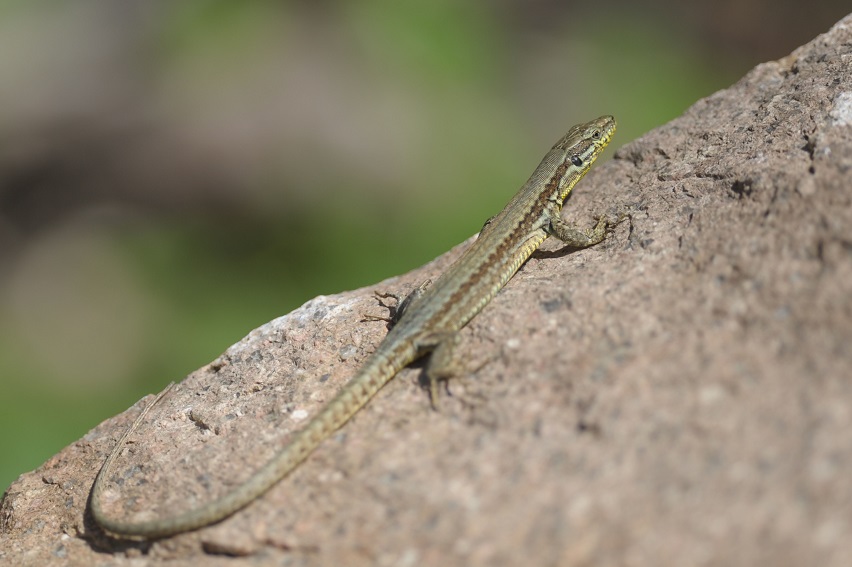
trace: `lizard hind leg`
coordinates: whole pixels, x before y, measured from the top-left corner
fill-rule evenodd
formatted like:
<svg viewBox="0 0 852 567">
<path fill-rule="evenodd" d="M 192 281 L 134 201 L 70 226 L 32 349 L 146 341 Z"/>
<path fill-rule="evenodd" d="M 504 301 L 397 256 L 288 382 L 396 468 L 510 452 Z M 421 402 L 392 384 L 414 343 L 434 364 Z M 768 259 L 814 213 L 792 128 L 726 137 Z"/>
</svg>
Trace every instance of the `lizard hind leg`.
<svg viewBox="0 0 852 567">
<path fill-rule="evenodd" d="M 409 293 L 401 302 L 399 302 L 392 316 L 392 322 L 397 323 L 404 316 L 405 312 L 409 309 L 413 302 L 420 298 L 426 290 L 432 283 L 431 279 L 427 279 L 416 288 Z"/>
<path fill-rule="evenodd" d="M 432 409 L 437 409 L 439 400 L 438 387 L 441 382 L 447 383 L 449 379 L 463 373 L 458 360 L 453 356 L 460 339 L 459 332 L 447 332 L 431 337 L 435 345 L 430 356 L 425 369 L 425 375 L 429 385 Z"/>
<path fill-rule="evenodd" d="M 366 315 L 362 318 L 361 322 L 376 321 L 382 321 L 386 322 L 391 326 L 396 325 L 414 300 L 420 297 L 428 286 L 431 285 L 431 279 L 425 281 L 403 298 L 393 293 L 374 292 L 380 306 L 389 310 L 389 316 L 385 317 Z M 396 305 L 387 304 L 383 301 L 389 298 L 396 301 Z"/>
</svg>

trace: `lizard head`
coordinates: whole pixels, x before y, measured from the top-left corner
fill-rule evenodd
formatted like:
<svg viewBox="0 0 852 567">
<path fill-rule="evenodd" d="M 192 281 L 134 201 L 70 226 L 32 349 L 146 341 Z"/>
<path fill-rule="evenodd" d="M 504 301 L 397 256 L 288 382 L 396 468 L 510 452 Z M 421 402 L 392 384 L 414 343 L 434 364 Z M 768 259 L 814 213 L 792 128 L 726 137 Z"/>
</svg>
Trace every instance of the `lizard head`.
<svg viewBox="0 0 852 567">
<path fill-rule="evenodd" d="M 616 129 L 616 122 L 614 116 L 604 115 L 594 120 L 574 126 L 554 146 L 551 152 L 558 152 L 562 160 L 564 172 L 562 183 L 560 183 L 560 199 L 564 200 L 572 187 L 587 172 L 598 156 L 610 142 Z"/>
</svg>

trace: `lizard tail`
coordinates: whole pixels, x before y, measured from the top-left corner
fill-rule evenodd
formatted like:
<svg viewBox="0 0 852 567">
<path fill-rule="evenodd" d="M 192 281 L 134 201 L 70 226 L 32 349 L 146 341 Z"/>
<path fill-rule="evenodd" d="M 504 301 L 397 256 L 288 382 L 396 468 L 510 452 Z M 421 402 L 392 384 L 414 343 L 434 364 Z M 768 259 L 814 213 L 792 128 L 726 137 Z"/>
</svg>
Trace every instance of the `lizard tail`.
<svg viewBox="0 0 852 567">
<path fill-rule="evenodd" d="M 169 385 L 139 416 L 117 443 L 96 477 L 91 494 L 90 507 L 94 520 L 110 534 L 127 538 L 160 538 L 200 528 L 220 521 L 246 506 L 269 489 L 302 462 L 325 439 L 347 421 L 362 407 L 401 369 L 417 357 L 416 347 L 409 344 L 400 344 L 392 352 L 378 351 L 367 360 L 359 373 L 303 428 L 265 465 L 232 491 L 195 509 L 167 518 L 136 522 L 107 517 L 102 506 L 104 480 L 109 474 L 115 460 L 129 435 L 137 428 L 150 409 L 166 395 L 173 385 Z"/>
</svg>

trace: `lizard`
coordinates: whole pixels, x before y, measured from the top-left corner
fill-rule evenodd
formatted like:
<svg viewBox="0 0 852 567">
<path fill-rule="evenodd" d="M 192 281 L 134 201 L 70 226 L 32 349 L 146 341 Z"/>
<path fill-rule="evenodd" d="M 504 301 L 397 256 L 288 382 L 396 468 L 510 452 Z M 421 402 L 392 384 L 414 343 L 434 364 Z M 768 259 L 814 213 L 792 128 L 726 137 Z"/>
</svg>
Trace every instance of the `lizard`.
<svg viewBox="0 0 852 567">
<path fill-rule="evenodd" d="M 486 221 L 477 238 L 441 276 L 414 289 L 396 308 L 389 333 L 338 394 L 258 471 L 228 493 L 197 508 L 166 518 L 134 522 L 107 516 L 102 506 L 104 482 L 127 437 L 135 430 L 148 410 L 166 394 L 168 387 L 146 408 L 118 441 L 98 473 L 90 495 L 90 507 L 94 521 L 112 536 L 135 539 L 155 539 L 193 530 L 219 522 L 254 501 L 305 460 L 320 443 L 357 413 L 383 386 L 405 367 L 426 354 L 432 354 L 425 367 L 434 403 L 437 383 L 446 380 L 456 372 L 452 354 L 458 342 L 460 330 L 490 301 L 549 235 L 574 248 L 585 248 L 603 241 L 610 225 L 604 216 L 598 217 L 595 227 L 589 231 L 577 228 L 561 220 L 561 211 L 566 198 L 610 141 L 615 131 L 616 120 L 606 115 L 573 127 L 552 147 L 528 180 L 500 213 Z"/>
</svg>

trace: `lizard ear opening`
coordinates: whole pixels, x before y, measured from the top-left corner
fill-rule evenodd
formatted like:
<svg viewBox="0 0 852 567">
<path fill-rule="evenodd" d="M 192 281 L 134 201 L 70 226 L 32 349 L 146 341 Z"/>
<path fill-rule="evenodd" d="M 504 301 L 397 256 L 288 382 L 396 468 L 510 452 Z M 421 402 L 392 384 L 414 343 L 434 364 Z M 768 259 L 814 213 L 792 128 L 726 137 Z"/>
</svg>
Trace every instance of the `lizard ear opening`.
<svg viewBox="0 0 852 567">
<path fill-rule="evenodd" d="M 581 167 L 583 165 L 583 161 L 579 156 L 575 155 L 572 155 L 570 159 L 573 165 L 577 167 Z"/>
</svg>

